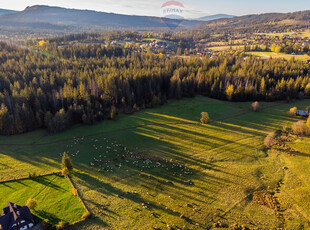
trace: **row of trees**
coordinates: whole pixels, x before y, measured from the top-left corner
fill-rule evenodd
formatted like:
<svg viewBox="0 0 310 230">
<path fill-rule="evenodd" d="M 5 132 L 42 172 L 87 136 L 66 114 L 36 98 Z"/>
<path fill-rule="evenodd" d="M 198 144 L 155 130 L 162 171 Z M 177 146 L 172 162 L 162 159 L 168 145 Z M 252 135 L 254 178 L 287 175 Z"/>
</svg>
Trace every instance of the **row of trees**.
<svg viewBox="0 0 310 230">
<path fill-rule="evenodd" d="M 70 126 L 79 123 L 89 124 L 106 119 L 115 119 L 118 112 L 127 113 L 164 104 L 168 99 L 175 98 L 190 97 L 198 94 L 225 100 L 244 101 L 267 100 L 274 100 L 310 96 L 310 88 L 309 67 L 301 62 L 274 59 L 266 60 L 260 60 L 253 57 L 245 57 L 241 52 L 231 51 L 214 58 L 205 57 L 201 58 L 192 57 L 187 59 L 142 52 L 131 48 L 97 45 L 85 45 L 62 48 L 51 47 L 52 55 L 46 54 L 51 51 L 47 48 L 45 55 L 0 43 L 0 134 L 7 135 L 26 132 L 39 128 L 48 128 L 50 132 L 59 132 Z"/>
</svg>

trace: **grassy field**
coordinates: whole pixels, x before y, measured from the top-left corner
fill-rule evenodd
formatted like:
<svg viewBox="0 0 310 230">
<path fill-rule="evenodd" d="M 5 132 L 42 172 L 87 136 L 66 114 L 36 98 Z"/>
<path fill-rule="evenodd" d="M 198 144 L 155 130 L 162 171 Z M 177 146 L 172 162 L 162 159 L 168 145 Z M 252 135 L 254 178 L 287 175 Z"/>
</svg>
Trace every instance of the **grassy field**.
<svg viewBox="0 0 310 230">
<path fill-rule="evenodd" d="M 310 185 L 307 175 L 309 166 L 307 140 L 292 143 L 300 153 L 293 157 L 277 151 L 269 151 L 263 147 L 263 140 L 268 133 L 290 125 L 298 119 L 288 116 L 287 110 L 294 106 L 302 109 L 310 105 L 310 100 L 297 101 L 290 103 L 261 103 L 260 112 L 252 112 L 249 102 L 239 103 L 224 102 L 203 97 L 197 97 L 170 102 L 164 106 L 129 115 L 120 115 L 116 121 L 107 121 L 91 126 L 77 126 L 57 135 L 49 135 L 43 130 L 18 136 L 0 138 L 1 151 L 0 180 L 22 177 L 31 172 L 43 173 L 58 170 L 62 152 L 67 152 L 72 158 L 76 171 L 73 178 L 79 189 L 83 198 L 96 217 L 81 224 L 77 229 L 100 229 L 104 226 L 108 229 L 150 229 L 155 228 L 168 229 L 204 229 L 212 228 L 213 224 L 219 221 L 225 224 L 237 223 L 256 228 L 267 229 L 283 228 L 296 229 L 309 228 L 309 208 L 310 198 L 307 192 Z M 251 198 L 254 191 L 264 188 L 276 188 L 281 180 L 283 184 L 277 197 L 281 206 L 286 207 L 281 217 L 277 216 L 274 210 L 253 203 Z M 204 111 L 209 112 L 211 120 L 208 125 L 199 124 L 200 115 Z M 294 174 L 300 179 L 294 182 Z"/>
<path fill-rule="evenodd" d="M 285 162 L 285 164 L 288 169 L 285 173 L 283 180 L 283 184 L 279 194 L 279 198 L 285 209 L 284 213 L 289 215 L 291 212 L 295 215 L 294 219 L 288 222 L 287 229 L 294 229 L 309 228 L 310 212 L 310 192 L 309 194 L 310 186 L 310 177 L 309 179 L 310 171 L 310 147 L 310 138 L 302 138 L 304 139 L 299 139 L 295 142 L 290 144 L 294 151 L 296 156 L 292 158 L 286 155 L 281 155 L 281 159 Z"/>
<path fill-rule="evenodd" d="M 145 38 L 141 41 L 144 42 L 146 42 L 147 43 L 155 41 L 160 42 L 164 42 L 172 46 L 176 46 L 176 43 L 168 40 L 156 38 Z"/>
<path fill-rule="evenodd" d="M 84 208 L 77 197 L 72 194 L 72 188 L 67 179 L 56 175 L 50 175 L 48 176 L 44 176 L 33 179 L 18 180 L 13 182 L 4 183 L 0 183 L 0 207 L 5 207 L 9 201 L 23 206 L 29 198 L 33 198 L 37 201 L 38 205 L 32 213 L 42 219 L 48 219 L 50 224 L 58 224 L 62 219 L 68 223 L 72 223 L 80 219 L 85 211 Z"/>
<path fill-rule="evenodd" d="M 310 37 L 310 33 L 307 29 L 307 31 L 298 32 L 294 32 L 280 33 L 258 33 L 256 34 L 263 35 L 264 35 L 272 37 L 278 36 L 279 37 L 283 37 L 284 35 L 288 35 L 294 37 L 299 37 L 303 38 Z"/>
<path fill-rule="evenodd" d="M 214 51 L 220 51 L 235 50 L 242 50 L 244 49 L 244 45 L 235 45 L 231 46 L 220 46 L 208 47 L 207 49 Z"/>
<path fill-rule="evenodd" d="M 289 60 L 293 58 L 295 58 L 295 60 L 305 61 L 310 60 L 310 57 L 307 55 L 296 55 L 280 53 L 268 52 L 246 52 L 246 54 L 251 55 L 257 56 L 263 58 L 271 58 L 269 57 L 276 58 L 283 58 Z"/>
</svg>

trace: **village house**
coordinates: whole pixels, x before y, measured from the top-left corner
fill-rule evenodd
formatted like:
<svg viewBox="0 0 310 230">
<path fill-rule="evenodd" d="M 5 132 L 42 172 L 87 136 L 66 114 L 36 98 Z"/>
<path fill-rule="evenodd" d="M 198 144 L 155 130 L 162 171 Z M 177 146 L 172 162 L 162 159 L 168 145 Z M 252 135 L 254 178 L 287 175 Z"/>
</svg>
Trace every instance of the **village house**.
<svg viewBox="0 0 310 230">
<path fill-rule="evenodd" d="M 0 230 L 22 230 L 31 229 L 34 225 L 34 221 L 30 211 L 28 207 L 26 206 L 22 207 L 10 202 L 8 204 L 3 210 L 0 217 Z"/>
</svg>

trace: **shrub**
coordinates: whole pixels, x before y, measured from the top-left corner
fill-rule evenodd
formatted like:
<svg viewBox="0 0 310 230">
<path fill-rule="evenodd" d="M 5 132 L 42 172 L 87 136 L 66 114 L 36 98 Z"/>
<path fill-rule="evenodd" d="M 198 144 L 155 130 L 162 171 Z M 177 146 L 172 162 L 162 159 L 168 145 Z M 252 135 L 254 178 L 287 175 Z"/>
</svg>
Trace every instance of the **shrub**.
<svg viewBox="0 0 310 230">
<path fill-rule="evenodd" d="M 259 106 L 260 106 L 258 101 L 254 102 L 253 102 L 251 106 L 252 106 L 252 110 L 255 112 L 257 112 L 259 110 Z"/>
<path fill-rule="evenodd" d="M 90 212 L 84 212 L 82 216 L 83 219 L 87 219 L 91 217 L 91 216 Z"/>
<path fill-rule="evenodd" d="M 269 133 L 264 140 L 264 145 L 268 148 L 269 148 L 273 145 L 275 137 L 276 137 L 276 133 L 274 132 L 270 133 Z"/>
<path fill-rule="evenodd" d="M 35 199 L 31 198 L 29 198 L 26 203 L 26 205 L 29 209 L 34 210 L 37 206 L 37 201 Z"/>
<path fill-rule="evenodd" d="M 62 171 L 62 175 L 64 176 L 68 176 L 69 175 L 69 171 L 68 168 L 63 168 Z"/>
<path fill-rule="evenodd" d="M 64 152 L 62 159 L 62 167 L 63 169 L 66 168 L 70 171 L 74 168 L 73 167 L 70 157 L 65 153 Z"/>
<path fill-rule="evenodd" d="M 74 188 L 72 188 L 72 192 L 74 196 L 78 196 L 78 190 Z"/>
<path fill-rule="evenodd" d="M 28 178 L 30 179 L 34 179 L 38 177 L 36 173 L 35 172 L 33 173 L 28 173 Z"/>
<path fill-rule="evenodd" d="M 68 224 L 64 221 L 60 221 L 56 226 L 56 229 L 59 230 L 64 229 L 67 225 Z"/>
<path fill-rule="evenodd" d="M 306 127 L 307 129 L 305 122 L 303 121 L 299 121 L 295 123 L 292 126 L 292 130 L 294 134 L 299 135 L 303 135 L 306 131 Z"/>
<path fill-rule="evenodd" d="M 202 124 L 207 124 L 210 118 L 208 113 L 206 112 L 202 112 L 201 115 L 201 119 L 200 120 Z"/>
<path fill-rule="evenodd" d="M 271 209 L 278 210 L 278 207 L 277 202 L 274 196 L 269 192 L 265 190 L 261 190 L 263 191 L 255 191 L 253 194 L 253 203 L 266 206 Z"/>
<path fill-rule="evenodd" d="M 290 109 L 289 112 L 290 116 L 295 116 L 297 112 L 297 107 L 294 107 Z"/>
</svg>

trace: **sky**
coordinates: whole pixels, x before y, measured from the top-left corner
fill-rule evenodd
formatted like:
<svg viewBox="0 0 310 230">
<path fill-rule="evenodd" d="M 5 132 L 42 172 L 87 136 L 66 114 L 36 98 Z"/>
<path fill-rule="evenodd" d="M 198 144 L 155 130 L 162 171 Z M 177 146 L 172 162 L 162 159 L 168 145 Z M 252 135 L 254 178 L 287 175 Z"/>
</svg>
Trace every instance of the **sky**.
<svg viewBox="0 0 310 230">
<path fill-rule="evenodd" d="M 305 10 L 310 10 L 310 0 L 211 0 L 179 0 L 179 2 L 183 3 L 185 9 L 184 18 L 196 18 L 208 15 L 219 14 L 227 14 L 239 16 L 242 15 L 263 13 L 270 12 L 289 12 Z M 23 10 L 28 6 L 37 5 L 45 5 L 56 6 L 79 9 L 86 9 L 107 12 L 135 15 L 162 16 L 160 9 L 161 5 L 169 0 L 0 0 L 0 8 L 4 9 Z"/>
</svg>

